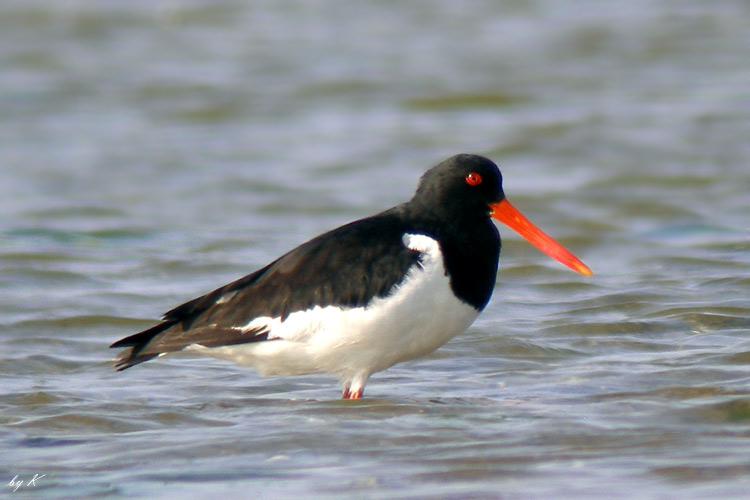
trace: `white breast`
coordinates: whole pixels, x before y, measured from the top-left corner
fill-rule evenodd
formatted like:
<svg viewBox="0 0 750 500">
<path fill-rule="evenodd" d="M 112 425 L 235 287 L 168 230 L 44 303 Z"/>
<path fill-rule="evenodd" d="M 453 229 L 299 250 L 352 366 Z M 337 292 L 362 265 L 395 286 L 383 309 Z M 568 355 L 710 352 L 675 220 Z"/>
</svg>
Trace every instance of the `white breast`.
<svg viewBox="0 0 750 500">
<path fill-rule="evenodd" d="M 375 298 L 363 308 L 318 307 L 290 314 L 283 322 L 281 318 L 261 317 L 239 328 L 249 330 L 264 326 L 269 332 L 268 338 L 277 340 L 212 348 L 192 345 L 190 350 L 252 366 L 264 375 L 288 375 L 312 373 L 332 373 L 345 380 L 357 377 L 366 379 L 370 374 L 387 368 L 396 363 L 424 356 L 438 348 L 470 325 L 480 312 L 461 301 L 452 293 L 438 242 L 425 235 L 404 234 L 403 239 L 405 247 L 421 252 L 420 264 L 410 268 L 404 280 L 386 298 Z"/>
</svg>

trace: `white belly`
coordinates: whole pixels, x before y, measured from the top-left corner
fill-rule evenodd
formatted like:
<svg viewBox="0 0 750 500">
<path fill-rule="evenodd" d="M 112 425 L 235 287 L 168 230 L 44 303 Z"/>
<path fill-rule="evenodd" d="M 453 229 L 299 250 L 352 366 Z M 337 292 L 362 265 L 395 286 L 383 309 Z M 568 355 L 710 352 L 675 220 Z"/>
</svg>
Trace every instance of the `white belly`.
<svg viewBox="0 0 750 500">
<path fill-rule="evenodd" d="M 315 373 L 331 373 L 344 380 L 360 377 L 366 379 L 370 374 L 387 368 L 396 363 L 421 357 L 437 349 L 457 334 L 463 332 L 476 318 L 479 311 L 455 297 L 451 290 L 438 242 L 426 236 L 406 234 L 403 239 L 406 247 L 422 252 L 421 266 L 413 266 L 402 283 L 385 298 L 375 298 L 364 307 L 346 309 L 333 306 L 315 308 L 290 314 L 283 322 L 278 318 L 265 317 L 257 318 L 241 328 L 249 330 L 264 326 L 269 332 L 268 341 L 211 348 L 191 346 L 189 350 L 251 366 L 263 375 L 289 375 Z"/>
</svg>

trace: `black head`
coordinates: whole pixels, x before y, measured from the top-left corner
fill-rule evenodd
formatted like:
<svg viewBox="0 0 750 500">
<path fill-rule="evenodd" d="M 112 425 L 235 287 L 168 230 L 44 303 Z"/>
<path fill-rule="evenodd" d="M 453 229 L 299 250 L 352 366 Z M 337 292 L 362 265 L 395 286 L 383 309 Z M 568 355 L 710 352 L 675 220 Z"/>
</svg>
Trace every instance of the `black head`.
<svg viewBox="0 0 750 500">
<path fill-rule="evenodd" d="M 483 237 L 499 247 L 498 231 L 490 221 L 490 216 L 511 227 L 543 252 L 571 268 L 585 275 L 592 275 L 591 270 L 571 253 L 540 230 L 507 201 L 502 186 L 502 176 L 497 166 L 488 159 L 477 155 L 461 154 L 449 158 L 425 173 L 421 179 L 417 191 L 407 206 L 413 220 L 418 221 L 423 229 L 442 236 L 449 235 L 456 240 L 462 239 L 476 243 Z"/>
<path fill-rule="evenodd" d="M 490 205 L 501 201 L 505 198 L 502 187 L 502 176 L 496 164 L 482 156 L 467 154 L 460 154 L 447 159 L 426 172 L 422 177 L 416 192 L 410 204 L 423 212 L 426 217 L 449 218 L 453 220 L 487 219 L 492 212 Z"/>
</svg>

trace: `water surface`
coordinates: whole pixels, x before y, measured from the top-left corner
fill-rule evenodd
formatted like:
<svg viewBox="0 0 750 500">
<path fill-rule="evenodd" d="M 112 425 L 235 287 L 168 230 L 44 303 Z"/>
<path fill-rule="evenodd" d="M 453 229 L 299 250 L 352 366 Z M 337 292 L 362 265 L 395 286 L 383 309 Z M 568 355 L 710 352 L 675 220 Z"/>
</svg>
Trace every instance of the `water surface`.
<svg viewBox="0 0 750 500">
<path fill-rule="evenodd" d="M 0 484 L 3 495 L 21 498 L 366 498 L 379 499 L 746 498 L 750 485 L 750 197 L 750 94 L 748 6 L 740 1 L 526 2 L 261 2 L 221 1 L 129 2 L 16 0 L 0 5 L 0 323 L 0 447 Z M 468 331 L 429 357 L 373 376 L 363 401 L 341 402 L 335 381 L 325 376 L 262 379 L 247 369 L 212 359 L 168 357 L 121 373 L 112 371 L 109 343 L 148 326 L 167 309 L 249 272 L 324 230 L 406 200 L 424 169 L 459 151 L 486 154 L 502 165 L 507 195 L 520 209 L 589 264 L 596 274 L 589 279 L 565 270 L 504 229 L 498 285 L 488 309 Z"/>
</svg>

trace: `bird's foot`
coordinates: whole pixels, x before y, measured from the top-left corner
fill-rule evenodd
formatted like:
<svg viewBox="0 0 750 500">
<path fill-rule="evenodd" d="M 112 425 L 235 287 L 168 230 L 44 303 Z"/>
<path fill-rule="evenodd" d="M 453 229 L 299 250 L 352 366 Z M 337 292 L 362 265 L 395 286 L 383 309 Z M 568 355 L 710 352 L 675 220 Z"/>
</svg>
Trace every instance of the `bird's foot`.
<svg viewBox="0 0 750 500">
<path fill-rule="evenodd" d="M 345 386 L 343 392 L 342 399 L 347 399 L 351 400 L 358 399 L 362 398 L 363 394 L 363 388 L 361 387 L 357 389 L 352 391 L 349 386 Z"/>
</svg>

